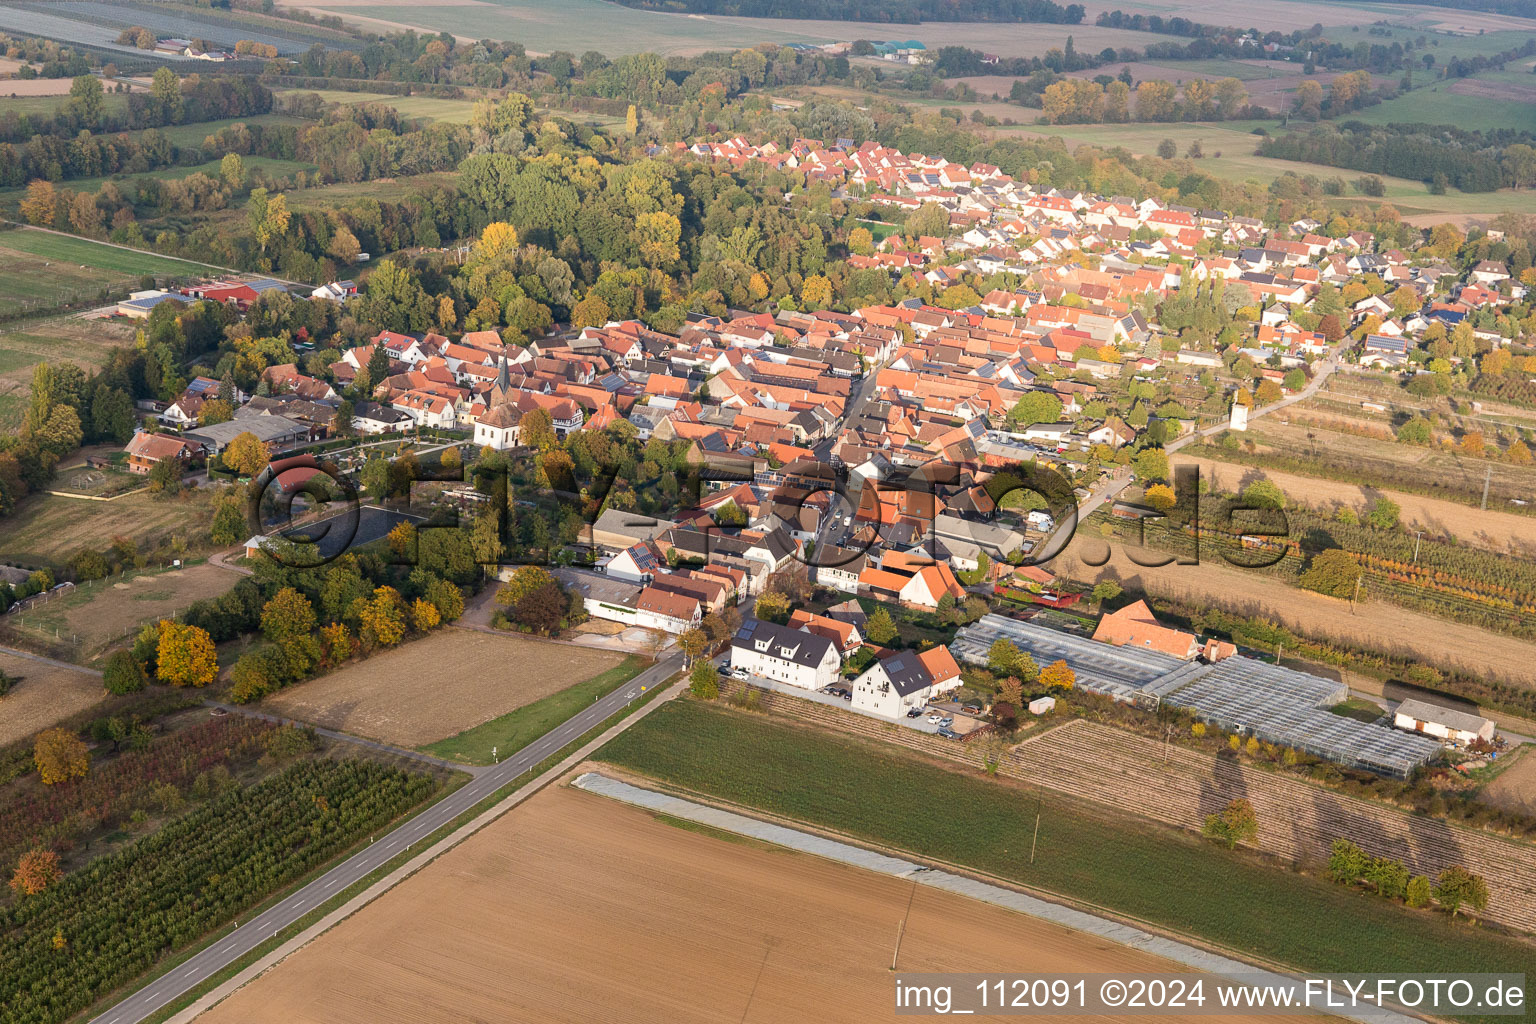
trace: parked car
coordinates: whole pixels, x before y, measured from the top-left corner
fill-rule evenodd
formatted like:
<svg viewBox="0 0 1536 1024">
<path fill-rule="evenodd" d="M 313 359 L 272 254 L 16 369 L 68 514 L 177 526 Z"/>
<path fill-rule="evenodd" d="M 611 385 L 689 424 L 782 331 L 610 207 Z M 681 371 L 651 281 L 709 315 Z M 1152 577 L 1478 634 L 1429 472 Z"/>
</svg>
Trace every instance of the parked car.
<svg viewBox="0 0 1536 1024">
<path fill-rule="evenodd" d="M 936 712 L 934 712 L 927 715 L 926 721 L 931 724 L 939 724 L 943 722 L 943 716 Z"/>
<path fill-rule="evenodd" d="M 954 720 L 952 716 L 945 716 L 940 720 L 939 724 L 942 729 L 949 729 L 953 724 Z"/>
<path fill-rule="evenodd" d="M 922 716 L 923 712 L 921 708 L 912 708 L 907 713 L 907 718 L 917 718 Z"/>
<path fill-rule="evenodd" d="M 980 714 L 982 710 L 981 706 L 973 703 L 974 704 L 968 704 L 963 707 L 963 711 L 967 714 L 973 715 Z"/>
</svg>

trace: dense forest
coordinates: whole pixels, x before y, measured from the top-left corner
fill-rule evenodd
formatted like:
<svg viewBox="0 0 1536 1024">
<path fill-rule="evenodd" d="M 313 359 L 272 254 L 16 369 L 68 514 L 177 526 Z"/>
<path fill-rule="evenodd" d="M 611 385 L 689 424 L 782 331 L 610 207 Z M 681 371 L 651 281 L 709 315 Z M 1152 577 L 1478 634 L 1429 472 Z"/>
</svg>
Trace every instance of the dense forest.
<svg viewBox="0 0 1536 1024">
<path fill-rule="evenodd" d="M 925 21 L 1024 22 L 1078 24 L 1084 17 L 1084 8 L 1078 4 L 1063 6 L 1047 0 L 619 0 L 623 5 L 649 10 L 737 16 L 862 21 L 901 24 L 918 24 Z"/>
</svg>

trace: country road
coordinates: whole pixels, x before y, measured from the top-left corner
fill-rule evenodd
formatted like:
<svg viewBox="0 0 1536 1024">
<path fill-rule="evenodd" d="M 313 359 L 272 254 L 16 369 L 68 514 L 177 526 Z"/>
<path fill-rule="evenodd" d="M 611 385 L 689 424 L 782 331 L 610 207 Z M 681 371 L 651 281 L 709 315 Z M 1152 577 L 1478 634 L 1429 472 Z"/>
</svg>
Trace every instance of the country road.
<svg viewBox="0 0 1536 1024">
<path fill-rule="evenodd" d="M 241 922 L 237 929 L 96 1017 L 91 1024 L 136 1024 L 210 977 L 342 891 L 481 802 L 622 709 L 644 688 L 655 688 L 681 668 L 682 655 L 676 654 L 664 659 L 496 765 L 481 770 L 471 781 L 362 849 L 257 916 Z"/>
</svg>

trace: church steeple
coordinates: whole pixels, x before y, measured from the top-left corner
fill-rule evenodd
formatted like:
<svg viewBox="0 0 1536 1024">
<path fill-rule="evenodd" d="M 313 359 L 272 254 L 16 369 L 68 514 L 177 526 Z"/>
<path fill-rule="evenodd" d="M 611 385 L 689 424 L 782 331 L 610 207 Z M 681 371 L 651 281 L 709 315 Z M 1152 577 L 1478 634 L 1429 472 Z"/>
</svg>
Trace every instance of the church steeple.
<svg viewBox="0 0 1536 1024">
<path fill-rule="evenodd" d="M 513 390 L 510 374 L 509 365 L 504 354 L 498 357 L 499 366 L 497 377 L 491 393 L 492 405 L 508 400 Z"/>
</svg>

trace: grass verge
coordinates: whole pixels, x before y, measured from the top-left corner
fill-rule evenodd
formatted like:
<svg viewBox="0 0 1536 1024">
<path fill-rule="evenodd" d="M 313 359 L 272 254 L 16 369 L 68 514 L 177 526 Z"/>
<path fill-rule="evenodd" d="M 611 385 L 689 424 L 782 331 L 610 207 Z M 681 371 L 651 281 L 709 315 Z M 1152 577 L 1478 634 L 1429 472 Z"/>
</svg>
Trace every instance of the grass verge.
<svg viewBox="0 0 1536 1024">
<path fill-rule="evenodd" d="M 528 744 L 596 700 L 630 681 L 650 664 L 642 658 L 631 654 L 620 664 L 597 675 L 450 737 L 418 749 L 446 760 L 473 765 L 493 764 L 492 752 L 494 748 L 502 758 Z"/>
<path fill-rule="evenodd" d="M 595 757 L 683 789 L 835 831 L 850 837 L 976 870 L 1098 906 L 1261 958 L 1315 972 L 1536 971 L 1536 950 L 1523 942 L 1431 912 L 1417 912 L 1310 876 L 1278 868 L 1249 853 L 1225 851 L 1183 831 L 1098 811 L 1078 802 L 948 770 L 881 745 L 826 734 L 694 701 L 676 701 L 606 745 Z M 1029 854 L 1037 806 L 1042 814 L 1034 863 Z"/>
</svg>

